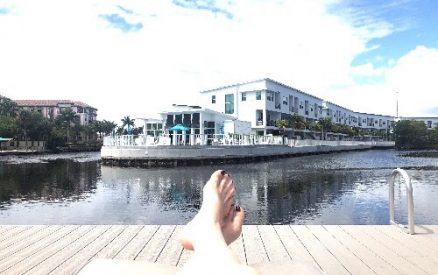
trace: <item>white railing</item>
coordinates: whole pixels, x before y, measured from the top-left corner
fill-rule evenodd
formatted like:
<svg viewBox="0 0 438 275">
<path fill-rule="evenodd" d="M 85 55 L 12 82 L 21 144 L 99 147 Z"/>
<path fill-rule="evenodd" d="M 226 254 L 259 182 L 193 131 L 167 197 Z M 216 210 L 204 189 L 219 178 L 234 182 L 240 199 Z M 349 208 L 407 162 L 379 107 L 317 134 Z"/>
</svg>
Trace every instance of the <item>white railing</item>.
<svg viewBox="0 0 438 275">
<path fill-rule="evenodd" d="M 317 140 L 303 139 L 305 140 L 295 139 L 289 139 L 279 136 L 267 135 L 263 136 L 259 135 L 225 134 L 168 134 L 156 137 L 144 135 L 135 135 L 108 136 L 104 138 L 103 146 L 145 146 L 170 145 L 174 146 L 187 145 L 191 146 L 208 145 L 222 146 L 243 145 L 287 145 L 291 147 L 320 146 L 356 146 L 360 145 L 373 146 L 394 146 L 394 142 L 359 141 L 339 141 Z"/>
<path fill-rule="evenodd" d="M 287 144 L 287 141 L 283 141 L 282 137 L 270 135 L 265 136 L 253 135 L 229 134 L 226 135 L 222 134 L 168 134 L 156 137 L 143 135 L 132 135 L 110 136 L 104 137 L 103 146 L 144 146 L 167 145 L 213 145 L 280 145 Z"/>
<path fill-rule="evenodd" d="M 415 234 L 414 215 L 414 211 L 413 190 L 411 180 L 408 174 L 402 169 L 398 169 L 393 170 L 393 171 L 388 179 L 389 191 L 389 199 L 390 223 L 396 225 L 403 226 L 395 222 L 394 205 L 394 186 L 395 180 L 398 175 L 402 176 L 406 186 L 408 205 L 408 226 L 409 234 Z"/>
</svg>

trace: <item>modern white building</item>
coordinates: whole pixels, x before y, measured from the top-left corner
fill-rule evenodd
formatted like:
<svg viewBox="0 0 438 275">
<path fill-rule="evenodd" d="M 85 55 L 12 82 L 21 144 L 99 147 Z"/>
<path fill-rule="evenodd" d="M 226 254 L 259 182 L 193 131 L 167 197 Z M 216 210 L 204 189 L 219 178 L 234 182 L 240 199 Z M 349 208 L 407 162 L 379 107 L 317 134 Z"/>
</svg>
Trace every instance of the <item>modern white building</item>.
<svg viewBox="0 0 438 275">
<path fill-rule="evenodd" d="M 198 106 L 183 105 L 173 104 L 170 109 L 160 113 L 161 119 L 147 119 L 137 118 L 136 121 L 142 121 L 144 129 L 144 134 L 148 136 L 158 137 L 164 135 L 172 138 L 173 144 L 173 136 L 179 135 L 177 137 L 186 143 L 195 144 L 195 139 L 200 137 L 202 144 L 206 143 L 210 143 L 214 140 L 216 135 L 237 134 L 251 134 L 251 126 L 250 122 L 240 121 L 233 116 Z M 179 124 L 187 130 L 172 130 L 170 129 Z"/>
<path fill-rule="evenodd" d="M 276 81 L 268 78 L 239 84 L 231 85 L 201 92 L 203 100 L 202 105 L 209 109 L 232 116 L 237 119 L 251 122 L 252 131 L 257 134 L 265 135 L 279 129 L 274 124 L 279 119 L 286 119 L 295 114 L 304 118 L 308 121 L 315 121 L 326 117 L 331 118 L 333 123 L 340 124 L 366 129 L 378 129 L 390 131 L 393 125 L 394 117 L 385 115 L 378 115 L 355 112 L 346 108 L 327 101 Z"/>
<path fill-rule="evenodd" d="M 222 87 L 201 92 L 202 106 L 178 105 L 174 104 L 171 109 L 164 111 L 160 113 L 161 119 L 142 119 L 144 124 L 144 134 L 156 137 L 163 135 L 171 136 L 175 133 L 169 129 L 179 124 L 188 129 L 184 133 L 188 140 L 192 136 L 201 135 L 210 141 L 214 135 L 227 135 L 231 133 L 245 135 L 257 135 L 264 136 L 274 133 L 279 130 L 275 122 L 280 119 L 287 119 L 294 115 L 302 117 L 309 122 L 313 122 L 323 118 L 330 118 L 334 124 L 345 125 L 354 128 L 378 130 L 382 133 L 388 134 L 392 132 L 396 119 L 392 116 L 357 112 L 317 97 L 267 78 L 259 80 Z M 429 129 L 438 127 L 438 117 L 407 117 L 401 119 L 411 119 L 423 121 Z M 300 132 L 312 133 L 308 130 L 285 129 Z M 339 138 L 343 134 L 332 134 L 331 138 Z M 314 136 L 313 138 L 322 138 L 322 133 L 320 137 Z"/>
<path fill-rule="evenodd" d="M 428 129 L 432 129 L 438 127 L 438 117 L 401 117 L 401 120 L 411 120 L 420 121 L 424 122 L 426 126 Z"/>
</svg>

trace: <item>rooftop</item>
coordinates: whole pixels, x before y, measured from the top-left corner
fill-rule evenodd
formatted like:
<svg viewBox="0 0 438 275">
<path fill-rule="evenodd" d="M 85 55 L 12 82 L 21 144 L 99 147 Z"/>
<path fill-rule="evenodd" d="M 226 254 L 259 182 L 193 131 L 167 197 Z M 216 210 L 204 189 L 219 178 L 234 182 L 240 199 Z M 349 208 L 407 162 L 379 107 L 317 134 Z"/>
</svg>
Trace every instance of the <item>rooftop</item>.
<svg viewBox="0 0 438 275">
<path fill-rule="evenodd" d="M 76 106 L 87 108 L 91 108 L 96 110 L 98 109 L 80 101 L 64 100 L 14 100 L 20 108 L 21 107 L 57 107 L 58 105 L 65 104 L 70 104 Z"/>
</svg>

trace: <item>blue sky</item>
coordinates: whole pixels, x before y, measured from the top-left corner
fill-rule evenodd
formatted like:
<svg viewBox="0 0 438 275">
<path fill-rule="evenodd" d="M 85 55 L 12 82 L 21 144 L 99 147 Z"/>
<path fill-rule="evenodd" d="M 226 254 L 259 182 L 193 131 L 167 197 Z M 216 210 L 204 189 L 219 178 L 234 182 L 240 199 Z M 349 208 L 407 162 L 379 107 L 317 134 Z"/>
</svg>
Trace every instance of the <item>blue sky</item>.
<svg viewBox="0 0 438 275">
<path fill-rule="evenodd" d="M 367 45 L 371 48 L 377 48 L 359 55 L 353 61 L 352 65 L 360 65 L 371 61 L 377 67 L 383 67 L 390 66 L 392 61 L 396 60 L 416 48 L 420 42 L 422 46 L 438 48 L 438 2 L 431 0 L 416 1 L 410 0 L 404 1 L 352 1 L 338 5 L 333 8 L 333 12 L 345 15 L 352 14 L 357 18 L 366 17 L 363 20 L 357 19 L 357 24 L 363 24 L 370 19 L 374 22 L 387 22 L 392 25 L 394 32 L 389 35 L 379 38 L 372 39 Z M 340 12 L 335 10 L 340 9 Z"/>
<path fill-rule="evenodd" d="M 27 98 L 44 99 L 61 98 L 85 101 L 99 109 L 99 117 L 116 120 L 125 115 L 142 117 L 151 116 L 173 103 L 200 104 L 199 91 L 229 84 L 268 77 L 357 111 L 393 115 L 395 111 L 395 91 L 399 92 L 401 114 L 413 116 L 438 115 L 438 86 L 434 72 L 438 71 L 438 2 L 430 0 L 373 1 L 367 0 L 274 0 L 270 1 L 254 0 L 160 0 L 154 1 L 132 0 L 85 0 L 69 1 L 47 0 L 0 0 L 0 85 L 0 94 L 19 99 Z"/>
</svg>

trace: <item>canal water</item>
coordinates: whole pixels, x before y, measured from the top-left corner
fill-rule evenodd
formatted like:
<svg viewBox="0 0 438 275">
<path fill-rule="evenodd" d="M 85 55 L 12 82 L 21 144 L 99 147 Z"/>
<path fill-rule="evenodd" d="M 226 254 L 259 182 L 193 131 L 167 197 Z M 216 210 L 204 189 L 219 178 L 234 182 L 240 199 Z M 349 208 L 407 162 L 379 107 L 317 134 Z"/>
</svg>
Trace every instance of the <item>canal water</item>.
<svg viewBox="0 0 438 275">
<path fill-rule="evenodd" d="M 199 208 L 202 188 L 214 170 L 224 169 L 232 175 L 237 189 L 237 199 L 246 211 L 246 224 L 388 224 L 388 187 L 386 181 L 393 168 L 406 168 L 413 180 L 415 205 L 415 221 L 419 224 L 438 224 L 438 158 L 421 158 L 403 157 L 393 150 L 370 150 L 298 157 L 255 163 L 214 166 L 146 169 L 101 166 L 99 153 L 87 153 L 29 156 L 0 156 L 0 224 L 184 224 L 196 214 Z M 404 185 L 396 184 L 396 221 L 407 223 L 407 205 Z"/>
</svg>

